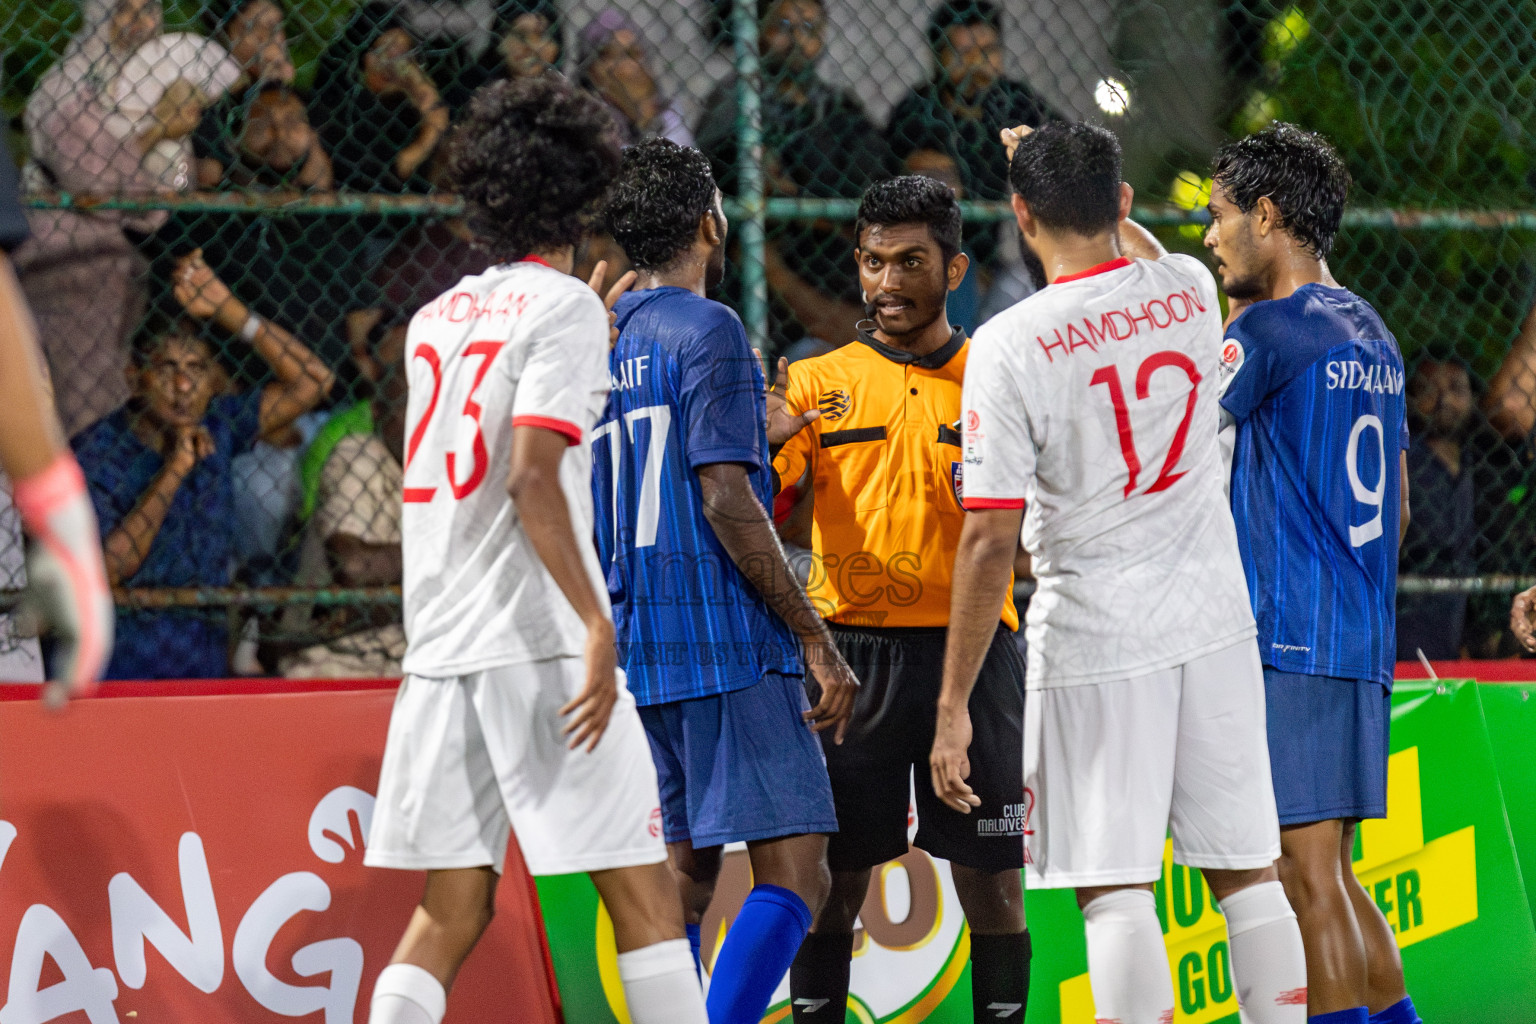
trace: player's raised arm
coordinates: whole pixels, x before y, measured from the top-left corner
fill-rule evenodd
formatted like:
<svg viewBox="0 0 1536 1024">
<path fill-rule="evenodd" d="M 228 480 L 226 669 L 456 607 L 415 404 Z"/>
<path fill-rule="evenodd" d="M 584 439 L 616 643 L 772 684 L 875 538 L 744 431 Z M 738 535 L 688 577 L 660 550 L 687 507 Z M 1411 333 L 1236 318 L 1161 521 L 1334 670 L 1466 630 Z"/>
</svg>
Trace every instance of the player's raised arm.
<svg viewBox="0 0 1536 1024">
<path fill-rule="evenodd" d="M 273 370 L 277 380 L 263 391 L 260 409 L 260 430 L 263 435 L 282 429 L 319 404 L 331 387 L 335 376 L 314 353 L 288 331 L 275 323 L 252 313 L 229 289 L 203 260 L 201 249 L 182 258 L 177 269 L 174 289 L 177 300 L 195 319 L 211 319 L 225 330 L 246 340 Z"/>
</svg>

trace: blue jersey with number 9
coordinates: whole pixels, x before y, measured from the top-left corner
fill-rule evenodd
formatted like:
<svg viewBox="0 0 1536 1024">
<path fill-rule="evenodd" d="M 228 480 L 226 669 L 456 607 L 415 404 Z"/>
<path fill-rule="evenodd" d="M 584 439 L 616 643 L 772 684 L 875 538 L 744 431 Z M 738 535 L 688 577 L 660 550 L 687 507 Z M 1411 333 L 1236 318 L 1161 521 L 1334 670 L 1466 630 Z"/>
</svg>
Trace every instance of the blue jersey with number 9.
<svg viewBox="0 0 1536 1024">
<path fill-rule="evenodd" d="M 622 666 L 638 705 L 649 705 L 728 692 L 757 683 L 767 672 L 800 675 L 799 644 L 722 547 L 705 515 L 698 468 L 715 462 L 744 464 L 760 503 L 771 509 L 773 479 L 765 430 L 764 376 L 738 317 L 727 307 L 681 288 L 664 287 L 625 294 L 615 307 L 620 335 L 610 357 L 612 388 L 606 410 L 593 431 L 593 488 L 598 554 L 606 570 Z"/>
<path fill-rule="evenodd" d="M 1408 447 L 1402 358 L 1395 340 L 1371 305 L 1347 290 L 1308 283 L 1286 299 L 1255 303 L 1228 326 L 1223 351 L 1223 406 L 1238 423 L 1232 480 L 1232 506 L 1264 663 L 1281 671 L 1392 683 L 1395 653 L 1395 607 L 1401 498 L 1400 452 Z"/>
</svg>

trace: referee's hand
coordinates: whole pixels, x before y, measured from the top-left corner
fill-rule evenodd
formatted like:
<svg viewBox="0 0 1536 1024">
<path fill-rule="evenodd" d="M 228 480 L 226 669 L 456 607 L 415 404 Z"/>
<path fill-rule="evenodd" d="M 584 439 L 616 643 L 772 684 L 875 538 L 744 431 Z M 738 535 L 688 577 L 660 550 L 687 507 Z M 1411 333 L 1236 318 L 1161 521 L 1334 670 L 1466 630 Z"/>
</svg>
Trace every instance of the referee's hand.
<svg viewBox="0 0 1536 1024">
<path fill-rule="evenodd" d="M 1510 626 L 1516 640 L 1524 650 L 1536 652 L 1536 631 L 1532 631 L 1535 624 L 1532 620 L 1536 612 L 1536 586 L 1519 594 L 1513 599 L 1510 616 Z"/>
<path fill-rule="evenodd" d="M 930 764 L 933 790 L 941 801 L 956 811 L 967 814 L 982 802 L 964 780 L 971 774 L 967 751 L 972 738 L 972 727 L 968 710 L 949 710 L 939 706 L 934 741 L 930 757 Z"/>
</svg>

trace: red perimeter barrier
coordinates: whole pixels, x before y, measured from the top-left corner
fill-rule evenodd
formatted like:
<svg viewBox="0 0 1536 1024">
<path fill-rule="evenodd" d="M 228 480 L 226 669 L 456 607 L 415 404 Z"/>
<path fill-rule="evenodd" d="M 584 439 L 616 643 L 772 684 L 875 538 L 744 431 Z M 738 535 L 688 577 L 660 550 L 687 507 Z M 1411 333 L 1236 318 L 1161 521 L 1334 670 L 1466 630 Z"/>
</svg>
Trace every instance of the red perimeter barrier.
<svg viewBox="0 0 1536 1024">
<path fill-rule="evenodd" d="M 9 964 L 2 1017 L 7 1024 L 36 1024 L 61 1018 L 93 1024 L 132 1024 L 135 1020 L 235 1024 L 306 1018 L 336 1024 L 366 1020 L 369 995 L 422 893 L 422 873 L 363 868 L 362 854 L 396 682 L 298 684 L 269 680 L 104 684 L 101 699 L 76 702 L 62 713 L 48 713 L 30 698 L 0 702 L 0 965 Z M 498 914 L 458 979 L 449 1004 L 450 1020 L 557 1024 L 560 1018 L 538 904 L 514 841 L 498 896 Z M 5 697 L 31 698 L 36 687 L 2 687 Z"/>
<path fill-rule="evenodd" d="M 1507 682 L 1536 682 L 1536 659 L 1513 658 L 1496 660 L 1464 660 L 1431 662 L 1436 676 L 1443 679 L 1474 679 L 1480 682 L 1494 683 Z M 1416 661 L 1397 662 L 1395 670 L 1395 678 L 1407 680 L 1430 678 L 1422 664 Z"/>
</svg>

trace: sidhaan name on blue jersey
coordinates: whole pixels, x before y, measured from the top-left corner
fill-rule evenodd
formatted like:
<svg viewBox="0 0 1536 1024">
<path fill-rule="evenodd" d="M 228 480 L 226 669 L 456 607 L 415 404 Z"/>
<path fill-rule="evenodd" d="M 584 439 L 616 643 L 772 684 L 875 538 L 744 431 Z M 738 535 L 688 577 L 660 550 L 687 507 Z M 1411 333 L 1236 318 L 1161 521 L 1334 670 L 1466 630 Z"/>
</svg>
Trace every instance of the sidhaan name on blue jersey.
<svg viewBox="0 0 1536 1024">
<path fill-rule="evenodd" d="M 1232 481 L 1232 506 L 1264 663 L 1280 671 L 1392 683 L 1395 654 L 1395 611 L 1401 495 L 1400 458 L 1408 446 L 1402 357 L 1395 339 L 1369 304 L 1345 289 L 1309 284 L 1284 299 L 1254 303 L 1229 326 L 1223 348 L 1223 406 L 1237 422 Z"/>
</svg>

